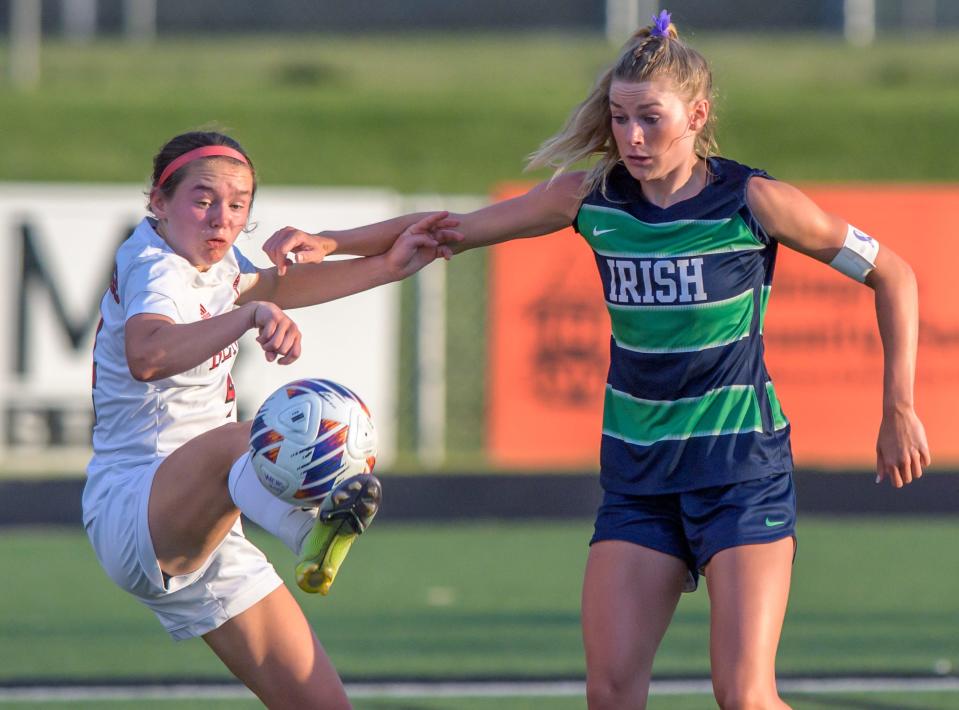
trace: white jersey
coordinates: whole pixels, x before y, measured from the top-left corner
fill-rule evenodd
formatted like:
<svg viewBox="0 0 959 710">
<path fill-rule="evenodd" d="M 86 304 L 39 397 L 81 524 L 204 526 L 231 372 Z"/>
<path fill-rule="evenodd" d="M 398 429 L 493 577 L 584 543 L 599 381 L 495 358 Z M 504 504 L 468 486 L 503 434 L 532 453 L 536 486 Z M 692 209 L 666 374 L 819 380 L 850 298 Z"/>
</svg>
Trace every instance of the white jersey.
<svg viewBox="0 0 959 710">
<path fill-rule="evenodd" d="M 83 495 L 84 525 L 90 520 L 108 487 L 111 469 L 135 467 L 164 457 L 198 435 L 236 419 L 234 386 L 230 374 L 239 347 L 236 342 L 191 370 L 153 382 L 139 382 L 131 376 L 125 354 L 125 320 L 142 313 L 160 314 L 182 325 L 232 311 L 240 294 L 255 283 L 257 269 L 236 247 L 204 273 L 176 254 L 156 232 L 153 219 L 145 218 L 118 250 L 113 279 L 100 304 L 101 321 L 98 327 L 93 356 L 94 453 L 87 470 L 88 478 Z"/>
</svg>

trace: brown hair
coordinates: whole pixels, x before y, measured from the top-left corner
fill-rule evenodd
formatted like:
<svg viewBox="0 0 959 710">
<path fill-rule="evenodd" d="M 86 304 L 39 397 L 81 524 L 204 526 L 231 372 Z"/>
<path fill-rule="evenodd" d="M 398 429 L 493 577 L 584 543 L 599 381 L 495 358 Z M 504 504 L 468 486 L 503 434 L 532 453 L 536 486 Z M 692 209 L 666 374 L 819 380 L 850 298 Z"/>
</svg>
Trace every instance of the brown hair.
<svg viewBox="0 0 959 710">
<path fill-rule="evenodd" d="M 172 197 L 177 187 L 186 174 L 187 164 L 174 171 L 161 186 L 157 186 L 158 181 L 168 165 L 180 156 L 194 149 L 207 146 L 225 146 L 233 149 L 245 156 L 253 178 L 253 194 L 256 190 L 256 172 L 252 162 L 246 152 L 236 140 L 224 134 L 213 131 L 193 131 L 178 135 L 168 141 L 154 157 L 151 186 L 158 189 L 167 197 Z M 230 160 L 237 164 L 243 164 L 234 158 L 225 156 L 216 156 L 216 159 Z"/>
<path fill-rule="evenodd" d="M 606 179 L 620 159 L 611 129 L 611 115 L 609 105 L 609 92 L 612 81 L 641 82 L 662 78 L 670 80 L 677 92 L 689 101 L 704 98 L 712 100 L 712 76 L 707 62 L 703 56 L 680 40 L 675 25 L 670 23 L 665 33 L 653 33 L 654 25 L 640 28 L 624 45 L 616 62 L 601 74 L 587 98 L 574 109 L 562 130 L 544 142 L 529 158 L 528 168 L 552 166 L 557 176 L 575 163 L 597 155 L 601 157 L 591 169 L 583 186 L 583 195 L 599 186 L 605 192 Z M 710 112 L 707 123 L 696 136 L 695 151 L 704 158 L 719 151 L 715 138 L 714 114 Z"/>
</svg>

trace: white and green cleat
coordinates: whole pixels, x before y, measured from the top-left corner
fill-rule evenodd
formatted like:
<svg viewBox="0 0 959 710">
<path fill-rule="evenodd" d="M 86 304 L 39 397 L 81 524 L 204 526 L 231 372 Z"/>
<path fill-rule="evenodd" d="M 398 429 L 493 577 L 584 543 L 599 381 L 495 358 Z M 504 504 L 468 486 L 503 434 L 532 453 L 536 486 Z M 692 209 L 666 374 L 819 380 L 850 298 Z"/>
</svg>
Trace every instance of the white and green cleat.
<svg viewBox="0 0 959 710">
<path fill-rule="evenodd" d="M 382 496 L 381 484 L 375 476 L 367 473 L 354 476 L 340 483 L 323 501 L 320 507 L 317 522 L 304 541 L 300 560 L 295 569 L 298 586 L 305 592 L 327 595 L 339 569 L 355 539 L 367 529 L 379 509 Z"/>
</svg>

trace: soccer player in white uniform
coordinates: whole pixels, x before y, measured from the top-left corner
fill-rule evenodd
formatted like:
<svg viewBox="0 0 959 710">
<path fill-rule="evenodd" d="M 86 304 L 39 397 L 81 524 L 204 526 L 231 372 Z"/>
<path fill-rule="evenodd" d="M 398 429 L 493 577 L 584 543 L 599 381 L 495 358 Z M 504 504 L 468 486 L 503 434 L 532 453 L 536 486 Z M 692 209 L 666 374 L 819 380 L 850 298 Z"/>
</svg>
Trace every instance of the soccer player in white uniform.
<svg viewBox="0 0 959 710">
<path fill-rule="evenodd" d="M 359 255 L 365 258 L 316 263 L 257 269 L 232 245 L 247 223 L 256 183 L 252 162 L 235 140 L 214 132 L 192 132 L 172 138 L 155 157 L 149 208 L 152 213 L 118 249 L 113 280 L 102 301 L 93 361 L 94 449 L 83 497 L 83 522 L 101 564 L 114 582 L 152 609 L 175 640 L 201 636 L 227 667 L 269 707 L 350 707 L 340 679 L 295 600 L 261 552 L 242 535 L 240 511 L 288 544 L 309 565 L 328 564 L 333 572 L 323 581 L 327 589 L 353 537 L 370 522 L 378 507 L 379 483 L 369 474 L 336 498 L 357 519 L 358 529 L 341 531 L 313 511 L 292 507 L 267 492 L 248 463 L 250 422 L 237 423 L 231 370 L 240 336 L 252 327 L 268 362 L 288 365 L 300 356 L 300 331 L 282 309 L 321 303 L 406 277 L 450 250 L 443 242 L 459 237 L 446 213 L 403 217 L 366 228 L 337 233 L 319 248 Z M 298 580 L 307 591 L 321 591 L 310 578 Z"/>
</svg>

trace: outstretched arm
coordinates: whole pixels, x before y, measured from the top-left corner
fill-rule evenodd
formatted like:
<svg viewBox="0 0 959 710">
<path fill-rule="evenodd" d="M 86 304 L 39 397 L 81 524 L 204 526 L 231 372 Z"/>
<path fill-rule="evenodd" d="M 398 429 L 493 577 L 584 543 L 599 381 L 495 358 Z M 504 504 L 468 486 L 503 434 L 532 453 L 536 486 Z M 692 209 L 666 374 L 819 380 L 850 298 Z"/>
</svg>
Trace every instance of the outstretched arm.
<svg viewBox="0 0 959 710">
<path fill-rule="evenodd" d="M 405 215 L 388 220 L 347 230 L 326 230 L 313 235 L 297 228 L 288 226 L 277 231 L 264 243 L 263 250 L 277 268 L 279 276 L 285 275 L 288 266 L 293 264 L 318 263 L 326 256 L 332 253 L 348 255 L 367 256 L 382 254 L 389 250 L 399 235 L 414 225 L 438 213 L 425 212 Z M 457 224 L 456 220 L 444 218 L 449 213 L 443 213 L 444 217 L 431 222 L 431 234 L 440 245 L 459 238 L 453 229 Z M 287 254 L 293 254 L 295 262 L 288 258 Z"/>
<path fill-rule="evenodd" d="M 237 301 L 238 306 L 253 301 L 269 301 L 284 309 L 314 305 L 357 293 L 381 285 L 402 279 L 416 272 L 442 254 L 442 245 L 438 245 L 434 235 L 437 226 L 448 221 L 447 213 L 432 213 L 407 228 L 393 243 L 389 251 L 383 254 L 352 259 L 295 264 L 287 267 L 284 275 L 280 275 L 277 267 L 260 270 L 256 284 L 242 294 Z"/>
<path fill-rule="evenodd" d="M 924 429 L 914 409 L 914 386 L 918 332 L 918 294 L 915 276 L 907 263 L 883 244 L 879 249 L 874 268 L 866 277 L 865 284 L 874 290 L 877 320 L 884 353 L 883 412 L 877 443 L 877 483 L 886 477 L 897 489 L 922 476 L 923 468 L 930 465 L 931 459 Z M 750 181 L 747 192 L 747 202 L 754 215 L 769 235 L 788 247 L 829 264 L 841 250 L 849 225 L 837 216 L 826 213 L 800 191 L 785 183 L 755 177 Z"/>
<path fill-rule="evenodd" d="M 329 253 L 379 254 L 393 244 L 398 229 L 406 230 L 429 221 L 428 231 L 439 248 L 438 255 L 448 258 L 452 253 L 514 239 L 544 235 L 571 225 L 582 201 L 581 190 L 586 173 L 577 172 L 562 175 L 537 185 L 525 194 L 466 214 L 422 213 L 407 215 L 371 225 L 341 232 L 323 232 L 314 236 L 293 227 L 281 229 L 269 238 L 262 248 L 276 266 L 278 276 L 284 276 L 293 262 L 286 257 L 293 252 L 297 264 L 318 263 Z"/>
<path fill-rule="evenodd" d="M 415 224 L 435 213 L 427 212 L 403 215 L 376 223 L 344 230 L 324 230 L 318 235 L 333 240 L 336 244 L 335 253 L 350 255 L 365 256 L 381 254 L 389 250 L 395 241 L 397 236 Z"/>
<path fill-rule="evenodd" d="M 580 193 L 585 173 L 576 172 L 558 176 L 552 180 L 540 183 L 523 195 L 496 203 L 470 213 L 451 215 L 459 221 L 458 231 L 463 235 L 463 240 L 450 244 L 453 252 L 491 245 L 513 239 L 540 236 L 568 227 L 572 224 L 582 200 Z"/>
</svg>

